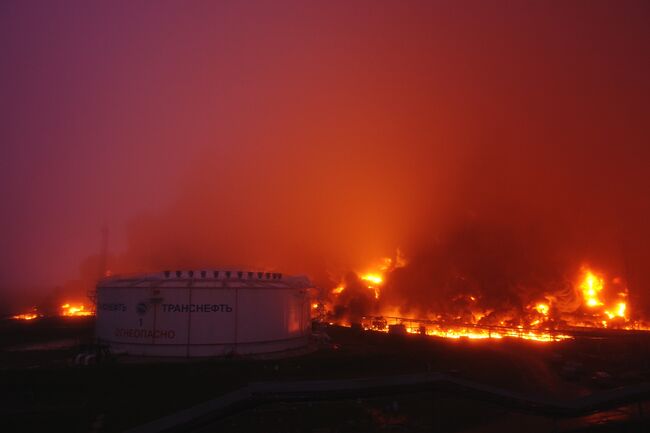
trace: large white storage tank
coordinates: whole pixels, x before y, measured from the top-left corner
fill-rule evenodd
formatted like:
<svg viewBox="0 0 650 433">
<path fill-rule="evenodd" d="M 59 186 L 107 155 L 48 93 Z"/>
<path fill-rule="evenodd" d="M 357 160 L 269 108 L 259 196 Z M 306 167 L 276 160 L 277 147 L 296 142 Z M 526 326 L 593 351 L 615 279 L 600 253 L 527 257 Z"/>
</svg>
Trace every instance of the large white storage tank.
<svg viewBox="0 0 650 433">
<path fill-rule="evenodd" d="M 161 273 L 124 277 L 112 277 L 102 280 L 97 287 L 96 334 L 99 341 L 108 344 L 114 352 L 134 355 L 153 356 L 195 357 L 256 354 L 285 351 L 307 345 L 311 327 L 308 289 L 312 286 L 307 278 L 266 272 L 229 270 L 198 270 L 194 271 L 166 271 Z"/>
</svg>

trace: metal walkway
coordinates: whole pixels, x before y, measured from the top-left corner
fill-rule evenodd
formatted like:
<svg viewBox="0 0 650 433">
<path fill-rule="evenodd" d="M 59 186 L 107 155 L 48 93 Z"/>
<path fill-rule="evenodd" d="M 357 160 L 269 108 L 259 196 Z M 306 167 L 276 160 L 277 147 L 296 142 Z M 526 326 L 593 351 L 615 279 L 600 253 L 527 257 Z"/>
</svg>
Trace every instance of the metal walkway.
<svg viewBox="0 0 650 433">
<path fill-rule="evenodd" d="M 178 432 L 196 431 L 212 422 L 230 414 L 269 402 L 288 401 L 310 401 L 369 397 L 419 391 L 434 391 L 452 394 L 473 400 L 478 400 L 505 407 L 518 411 L 556 418 L 567 417 L 576 417 L 599 411 L 615 408 L 627 404 L 650 400 L 650 382 L 603 392 L 579 398 L 564 400 L 536 395 L 532 393 L 523 393 L 511 391 L 439 373 L 426 373 L 424 374 L 333 380 L 285 382 L 264 382 L 252 383 L 247 386 L 196 406 L 170 415 L 127 431 L 128 433 Z"/>
</svg>

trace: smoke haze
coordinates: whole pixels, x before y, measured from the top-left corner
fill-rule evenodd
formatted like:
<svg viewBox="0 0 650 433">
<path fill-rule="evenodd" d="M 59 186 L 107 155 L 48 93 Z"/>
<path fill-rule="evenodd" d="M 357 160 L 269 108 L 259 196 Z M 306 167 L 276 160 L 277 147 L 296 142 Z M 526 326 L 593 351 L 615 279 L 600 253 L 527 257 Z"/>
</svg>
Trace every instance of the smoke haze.
<svg viewBox="0 0 650 433">
<path fill-rule="evenodd" d="M 405 306 L 436 305 L 440 290 L 455 290 L 450 282 L 459 274 L 491 295 L 487 303 L 514 304 L 572 276 L 582 263 L 590 263 L 627 280 L 635 310 L 650 309 L 648 265 L 650 258 L 649 140 L 650 10 L 646 2 L 386 2 L 328 3 L 278 2 L 215 3 L 197 2 L 173 3 L 4 2 L 0 7 L 0 50 L 5 53 L 0 73 L 2 164 L 0 174 L 2 245 L 0 251 L 0 301 L 44 297 L 58 284 L 80 293 L 95 279 L 103 224 L 110 226 L 109 266 L 114 273 L 234 265 L 308 274 L 318 285 L 331 287 L 339 277 L 402 249 L 410 264 L 392 273 L 385 296 L 403 298 Z"/>
</svg>

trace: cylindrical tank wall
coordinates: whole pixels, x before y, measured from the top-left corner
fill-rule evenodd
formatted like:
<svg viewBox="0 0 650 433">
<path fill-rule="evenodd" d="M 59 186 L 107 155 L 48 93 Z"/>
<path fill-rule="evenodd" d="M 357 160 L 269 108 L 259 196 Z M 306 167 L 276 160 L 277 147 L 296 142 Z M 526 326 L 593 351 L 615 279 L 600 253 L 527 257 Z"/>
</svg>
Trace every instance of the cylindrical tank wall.
<svg viewBox="0 0 650 433">
<path fill-rule="evenodd" d="M 99 340 L 108 343 L 115 352 L 151 356 L 221 356 L 231 354 L 248 354 L 273 352 L 306 346 L 310 331 L 310 305 L 306 289 L 266 287 L 158 287 L 139 288 L 106 285 L 98 288 L 96 333 Z"/>
</svg>

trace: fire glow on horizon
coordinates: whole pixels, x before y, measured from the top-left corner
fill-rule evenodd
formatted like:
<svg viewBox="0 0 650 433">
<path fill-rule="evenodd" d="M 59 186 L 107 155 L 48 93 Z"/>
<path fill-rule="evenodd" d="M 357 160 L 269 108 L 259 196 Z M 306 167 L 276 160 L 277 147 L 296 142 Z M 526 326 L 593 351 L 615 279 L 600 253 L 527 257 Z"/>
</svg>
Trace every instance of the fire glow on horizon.
<svg viewBox="0 0 650 433">
<path fill-rule="evenodd" d="M 36 319 L 42 316 L 35 312 L 31 312 L 29 313 L 24 313 L 15 315 L 11 317 L 12 319 L 17 320 L 23 320 L 28 321 Z"/>
<path fill-rule="evenodd" d="M 55 316 L 66 317 L 87 317 L 95 315 L 93 308 L 90 307 L 82 302 L 65 302 L 58 307 Z M 11 319 L 29 321 L 42 318 L 47 314 L 40 313 L 35 306 L 31 311 L 11 316 Z"/>
</svg>

